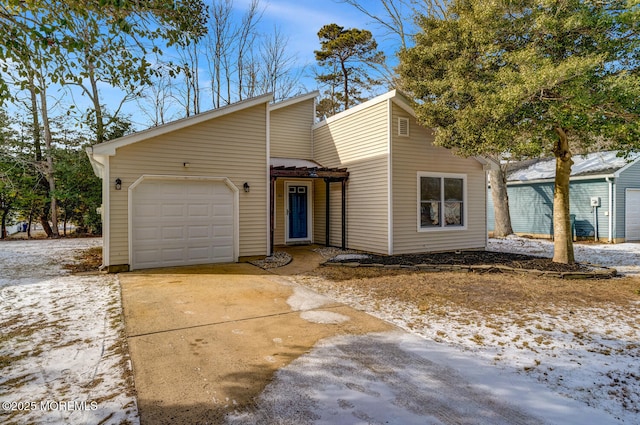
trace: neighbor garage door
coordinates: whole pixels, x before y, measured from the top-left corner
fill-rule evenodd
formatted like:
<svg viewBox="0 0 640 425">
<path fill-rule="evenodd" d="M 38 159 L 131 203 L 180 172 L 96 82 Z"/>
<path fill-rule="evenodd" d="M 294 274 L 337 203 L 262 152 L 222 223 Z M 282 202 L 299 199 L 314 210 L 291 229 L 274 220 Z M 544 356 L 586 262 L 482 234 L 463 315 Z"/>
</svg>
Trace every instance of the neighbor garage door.
<svg viewBox="0 0 640 425">
<path fill-rule="evenodd" d="M 626 198 L 625 202 L 626 206 L 625 211 L 625 240 L 630 241 L 640 241 L 640 214 L 638 213 L 640 210 L 640 189 L 626 189 Z"/>
<path fill-rule="evenodd" d="M 221 180 L 160 180 L 148 179 L 141 182 L 132 191 L 132 231 L 132 268 L 136 269 L 235 261 L 234 251 L 235 237 L 234 191 Z"/>
</svg>

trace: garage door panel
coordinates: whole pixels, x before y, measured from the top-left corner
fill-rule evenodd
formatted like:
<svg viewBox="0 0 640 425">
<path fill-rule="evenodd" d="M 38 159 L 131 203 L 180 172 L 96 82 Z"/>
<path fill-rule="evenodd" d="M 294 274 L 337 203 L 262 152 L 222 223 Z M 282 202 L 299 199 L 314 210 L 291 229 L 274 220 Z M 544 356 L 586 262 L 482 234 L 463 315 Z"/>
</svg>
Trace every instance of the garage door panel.
<svg viewBox="0 0 640 425">
<path fill-rule="evenodd" d="M 157 261 L 157 259 L 160 255 L 160 249 L 141 249 L 135 252 L 136 255 L 134 259 L 138 264 L 145 264 Z"/>
<path fill-rule="evenodd" d="M 225 258 L 229 258 L 228 262 L 229 261 L 232 261 L 233 255 L 233 251 L 232 247 L 214 247 L 213 250 L 214 251 L 213 255 L 217 257 Z"/>
<path fill-rule="evenodd" d="M 142 218 L 145 217 L 154 218 L 158 216 L 158 204 L 137 204 L 134 208 L 134 215 Z"/>
<path fill-rule="evenodd" d="M 206 246 L 192 247 L 188 248 L 188 256 L 191 261 L 206 261 L 210 258 L 211 254 L 211 247 L 207 245 Z"/>
<path fill-rule="evenodd" d="M 209 218 L 211 215 L 211 206 L 207 203 L 202 203 L 200 204 L 192 204 L 188 205 L 187 214 L 189 218 Z"/>
<path fill-rule="evenodd" d="M 214 226 L 212 230 L 213 230 L 213 232 L 212 236 L 215 238 L 225 237 L 230 238 L 233 236 L 233 227 L 231 226 L 224 226 L 220 225 L 218 226 Z"/>
<path fill-rule="evenodd" d="M 132 195 L 132 264 L 133 269 L 143 268 L 198 264 L 235 261 L 235 227 L 234 192 L 222 181 L 159 181 L 151 180 L 142 182 L 134 188 Z"/>
<path fill-rule="evenodd" d="M 211 226 L 207 224 L 202 225 L 191 225 L 187 227 L 187 234 L 189 238 L 193 240 L 202 239 L 210 239 L 212 235 Z"/>
<path fill-rule="evenodd" d="M 145 227 L 137 226 L 139 227 L 134 228 L 134 233 L 133 238 L 138 241 L 143 241 L 154 242 L 158 240 L 160 232 L 161 231 L 159 226 L 155 226 Z"/>
<path fill-rule="evenodd" d="M 185 214 L 185 204 L 163 204 L 161 207 L 161 215 L 165 218 L 184 218 Z"/>
<path fill-rule="evenodd" d="M 640 214 L 637 213 L 640 211 L 640 189 L 630 188 L 626 190 L 626 195 L 625 199 L 626 203 L 625 214 L 625 239 L 628 241 L 640 241 Z"/>
<path fill-rule="evenodd" d="M 162 239 L 167 240 L 179 240 L 181 241 L 185 239 L 185 234 L 183 226 L 166 226 L 162 228 Z"/>
</svg>

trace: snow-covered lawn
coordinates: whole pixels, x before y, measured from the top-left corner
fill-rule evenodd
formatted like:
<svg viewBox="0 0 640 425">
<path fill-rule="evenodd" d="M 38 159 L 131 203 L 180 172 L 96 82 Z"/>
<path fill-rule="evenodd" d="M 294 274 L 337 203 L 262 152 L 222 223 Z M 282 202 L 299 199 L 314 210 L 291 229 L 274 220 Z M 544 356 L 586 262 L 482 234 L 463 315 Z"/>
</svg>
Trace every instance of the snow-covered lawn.
<svg viewBox="0 0 640 425">
<path fill-rule="evenodd" d="M 416 302 L 382 296 L 372 289 L 372 279 L 362 278 L 330 283 L 321 277 L 314 276 L 301 279 L 302 283 L 338 301 L 370 313 L 424 339 L 425 347 L 436 353 L 441 365 L 460 371 L 475 363 L 482 382 L 498 391 L 503 390 L 496 381 L 511 375 L 514 381 L 526 383 L 521 396 L 509 394 L 508 400 L 532 412 L 546 423 L 613 423 L 640 424 L 640 300 L 637 296 L 625 304 L 607 303 L 596 305 L 547 306 L 525 305 L 517 310 L 485 312 L 456 305 L 421 306 Z M 616 245 L 577 244 L 575 248 L 577 261 L 614 267 L 627 276 L 640 276 L 640 245 L 628 243 Z M 576 401 L 585 408 L 590 407 L 610 416 L 606 418 L 564 416 L 560 419 L 549 416 L 554 411 L 542 402 L 525 399 L 524 393 L 541 390 L 539 384 L 556 396 L 559 400 Z M 552 256 L 552 242 L 519 238 L 511 238 L 503 240 L 490 239 L 489 250 Z M 433 279 L 446 278 L 446 274 L 432 274 L 430 278 L 412 281 L 411 274 L 404 278 L 413 285 Z M 297 365 L 298 370 L 312 366 L 312 361 L 304 366 Z M 640 277 L 635 277 L 637 281 L 640 292 Z"/>
<path fill-rule="evenodd" d="M 640 243 L 603 244 L 599 243 L 574 243 L 575 260 L 580 263 L 585 263 L 615 268 L 621 275 L 634 276 L 640 277 Z M 547 240 L 533 239 L 512 236 L 505 239 L 489 239 L 488 251 L 520 253 L 551 258 L 553 254 L 553 242 Z"/>
<path fill-rule="evenodd" d="M 139 423 L 133 387 L 131 371 L 123 330 L 119 284 L 115 275 L 96 274 L 70 275 L 61 266 L 70 263 L 78 251 L 102 244 L 100 239 L 62 239 L 58 240 L 7 241 L 0 243 L 0 347 L 0 423 L 97 424 Z"/>
<path fill-rule="evenodd" d="M 479 312 L 460 308 L 430 312 L 406 302 L 379 299 L 358 288 L 332 287 L 316 276 L 298 276 L 291 283 L 308 286 L 390 322 L 408 331 L 364 336 L 343 336 L 322 341 L 313 350 L 279 371 L 256 405 L 260 411 L 228 418 L 233 423 L 275 423 L 269 420 L 278 417 L 279 423 L 350 424 L 360 423 L 433 424 L 451 423 L 468 418 L 469 413 L 493 405 L 502 415 L 499 420 L 485 415 L 474 423 L 640 424 L 640 303 L 631 299 L 627 305 L 604 305 L 550 314 L 547 310 L 533 308 L 482 317 Z M 118 277 L 95 273 L 72 275 L 61 268 L 80 250 L 101 244 L 97 238 L 0 242 L 0 404 L 0 423 L 134 424 L 139 422 L 123 330 Z M 620 272 L 640 277 L 640 244 L 576 245 L 577 261 L 616 267 Z M 490 249 L 550 256 L 550 242 L 516 238 L 490 241 Z"/>
</svg>

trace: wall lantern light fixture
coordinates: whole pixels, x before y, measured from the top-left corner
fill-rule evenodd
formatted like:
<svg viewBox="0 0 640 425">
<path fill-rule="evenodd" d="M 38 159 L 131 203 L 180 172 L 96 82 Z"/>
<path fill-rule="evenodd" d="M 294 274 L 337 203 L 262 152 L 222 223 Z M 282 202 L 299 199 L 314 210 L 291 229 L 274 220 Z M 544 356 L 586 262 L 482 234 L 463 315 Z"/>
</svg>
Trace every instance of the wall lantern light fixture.
<svg viewBox="0 0 640 425">
<path fill-rule="evenodd" d="M 245 192 L 250 192 L 250 186 L 248 182 L 246 182 L 243 184 L 243 188 Z"/>
<path fill-rule="evenodd" d="M 116 178 L 115 183 L 115 189 L 117 190 L 121 190 L 122 186 L 122 180 L 120 178 Z"/>
</svg>

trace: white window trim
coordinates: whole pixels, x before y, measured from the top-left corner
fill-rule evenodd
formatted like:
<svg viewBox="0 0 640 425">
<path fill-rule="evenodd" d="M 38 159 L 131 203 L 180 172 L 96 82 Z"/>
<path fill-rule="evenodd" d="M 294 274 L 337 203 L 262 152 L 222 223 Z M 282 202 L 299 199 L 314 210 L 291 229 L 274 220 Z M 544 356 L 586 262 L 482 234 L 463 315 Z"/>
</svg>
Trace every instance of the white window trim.
<svg viewBox="0 0 640 425">
<path fill-rule="evenodd" d="M 417 190 L 416 194 L 417 214 L 416 218 L 417 222 L 417 232 L 463 231 L 467 229 L 469 217 L 468 217 L 467 184 L 467 175 L 465 174 L 444 173 L 430 172 L 417 172 Z M 444 183 L 444 179 L 449 178 L 462 179 L 463 183 L 463 226 L 449 226 L 441 225 L 437 227 L 422 227 L 421 224 L 421 177 L 430 177 L 441 178 L 442 186 Z M 444 196 L 444 188 L 442 187 L 441 196 Z"/>
</svg>

